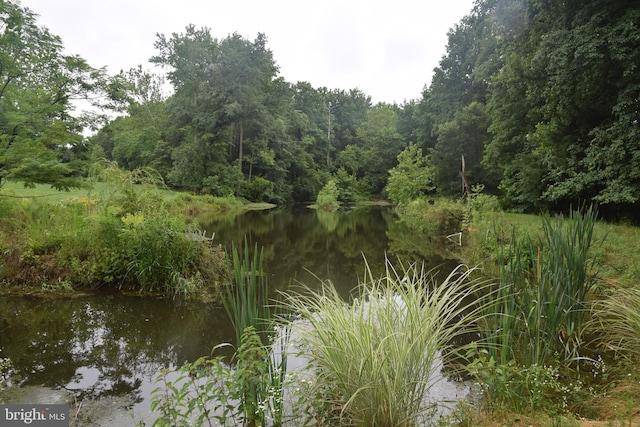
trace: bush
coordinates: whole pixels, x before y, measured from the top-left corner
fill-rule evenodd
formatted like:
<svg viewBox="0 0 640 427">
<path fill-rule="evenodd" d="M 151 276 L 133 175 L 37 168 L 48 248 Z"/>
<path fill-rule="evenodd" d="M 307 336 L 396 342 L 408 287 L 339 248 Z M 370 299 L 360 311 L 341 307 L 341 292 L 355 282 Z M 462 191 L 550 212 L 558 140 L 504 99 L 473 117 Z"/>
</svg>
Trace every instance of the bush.
<svg viewBox="0 0 640 427">
<path fill-rule="evenodd" d="M 316 206 L 318 209 L 329 210 L 334 210 L 338 208 L 339 204 L 338 200 L 339 192 L 336 184 L 334 180 L 330 179 L 321 190 L 318 194 L 316 201 Z"/>
<path fill-rule="evenodd" d="M 265 202 L 273 199 L 273 192 L 275 185 L 274 183 L 268 180 L 261 177 L 254 177 L 251 181 L 247 182 L 244 189 L 243 194 L 244 197 L 251 201 L 258 202 Z"/>
<path fill-rule="evenodd" d="M 431 200 L 424 198 L 419 198 L 406 205 L 398 207 L 398 210 L 401 220 L 411 228 L 433 237 L 441 237 L 460 232 L 462 228 L 462 223 L 465 216 L 465 206 L 460 203 L 454 202 L 441 198 Z"/>
</svg>

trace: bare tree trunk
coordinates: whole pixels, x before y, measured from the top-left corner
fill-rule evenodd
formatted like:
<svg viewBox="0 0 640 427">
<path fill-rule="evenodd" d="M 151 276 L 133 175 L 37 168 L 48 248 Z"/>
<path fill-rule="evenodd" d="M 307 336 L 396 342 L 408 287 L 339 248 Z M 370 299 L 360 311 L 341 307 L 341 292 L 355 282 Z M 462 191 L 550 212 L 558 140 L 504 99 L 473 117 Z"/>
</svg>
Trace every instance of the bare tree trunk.
<svg viewBox="0 0 640 427">
<path fill-rule="evenodd" d="M 462 169 L 460 173 L 461 176 L 463 181 L 464 191 L 467 198 L 471 198 L 471 188 L 466 176 L 465 163 L 465 159 L 463 154 L 462 157 Z"/>
<path fill-rule="evenodd" d="M 240 171 L 242 172 L 243 160 L 243 122 L 244 121 L 240 120 L 237 125 L 238 129 L 238 143 L 239 155 L 238 153 L 239 167 Z"/>
</svg>

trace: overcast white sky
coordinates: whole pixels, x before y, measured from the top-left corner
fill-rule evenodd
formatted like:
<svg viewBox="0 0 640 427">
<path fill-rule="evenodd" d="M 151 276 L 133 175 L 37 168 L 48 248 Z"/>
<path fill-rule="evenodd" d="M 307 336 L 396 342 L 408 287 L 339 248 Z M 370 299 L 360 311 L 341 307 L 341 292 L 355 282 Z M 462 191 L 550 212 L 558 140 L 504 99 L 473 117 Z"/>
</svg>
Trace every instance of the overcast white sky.
<svg viewBox="0 0 640 427">
<path fill-rule="evenodd" d="M 148 59 L 157 53 L 153 47 L 157 33 L 168 35 L 183 32 L 188 24 L 210 28 L 213 36 L 222 39 L 235 32 L 253 41 L 259 31 L 266 35 L 282 77 L 289 82 L 307 81 L 317 88 L 325 86 L 331 89 L 360 89 L 372 98 L 373 103 L 382 102 L 397 103 L 420 98 L 423 87 L 431 81 L 432 71 L 446 52 L 447 31 L 471 11 L 474 0 L 398 0 L 382 2 L 378 0 L 326 0 L 322 1 L 288 0 L 77 0 L 21 0 L 21 4 L 39 15 L 38 23 L 62 38 L 67 53 L 80 55 L 96 68 L 106 66 L 111 74 L 142 64 L 144 68 L 151 69 Z"/>
</svg>

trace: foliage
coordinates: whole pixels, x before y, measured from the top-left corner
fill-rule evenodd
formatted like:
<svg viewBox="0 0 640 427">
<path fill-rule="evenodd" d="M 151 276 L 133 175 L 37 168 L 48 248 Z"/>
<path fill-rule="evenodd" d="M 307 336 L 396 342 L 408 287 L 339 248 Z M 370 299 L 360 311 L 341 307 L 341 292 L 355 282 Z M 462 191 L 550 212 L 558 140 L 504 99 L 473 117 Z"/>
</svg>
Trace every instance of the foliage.
<svg viewBox="0 0 640 427">
<path fill-rule="evenodd" d="M 595 283 L 588 252 L 592 242 L 593 231 L 597 214 L 593 207 L 577 211 L 573 211 L 568 220 L 545 218 L 543 222 L 544 239 L 537 242 L 528 237 L 521 239 L 512 236 L 508 249 L 499 245 L 497 259 L 500 277 L 496 288 L 482 299 L 480 305 L 487 311 L 483 321 L 484 336 L 478 356 L 478 361 L 470 366 L 473 374 L 482 384 L 488 400 L 503 405 L 513 405 L 517 398 L 499 385 L 507 379 L 513 390 L 528 390 L 522 396 L 529 400 L 531 410 L 540 408 L 543 394 L 557 387 L 552 376 L 544 374 L 572 365 L 578 367 L 583 356 L 583 336 L 588 312 L 587 301 L 593 291 Z M 531 380 L 541 381 L 539 385 L 531 384 Z M 550 389 L 539 388 L 545 383 Z M 523 376 L 515 375 L 523 371 Z M 516 406 L 515 410 L 525 409 Z"/>
<path fill-rule="evenodd" d="M 465 212 L 465 208 L 463 204 L 443 198 L 427 199 L 423 197 L 413 201 L 406 205 L 400 206 L 397 210 L 401 220 L 412 229 L 420 232 L 432 238 L 441 238 L 461 231 Z"/>
<path fill-rule="evenodd" d="M 219 280 L 223 264 L 222 251 L 194 233 L 194 226 L 187 226 L 182 215 L 171 214 L 163 208 L 159 191 L 140 181 L 146 176 L 142 173 L 125 173 L 115 168 L 107 168 L 101 177 L 111 179 L 108 187 L 104 181 L 96 186 L 105 190 L 102 197 L 71 198 L 49 203 L 40 199 L 9 201 L 3 203 L 11 220 L 0 221 L 0 231 L 7 234 L 7 245 L 2 248 L 10 253 L 3 269 L 3 277 L 19 283 L 51 284 L 60 283 L 66 288 L 84 286 L 128 286 L 143 292 L 158 292 L 175 297 L 201 293 Z"/>
<path fill-rule="evenodd" d="M 249 245 L 245 239 L 242 257 L 234 245 L 228 269 L 229 279 L 223 304 L 236 332 L 238 347 L 233 357 L 234 367 L 227 365 L 222 357 L 203 357 L 180 368 L 176 372 L 162 371 L 156 379 L 164 385 L 153 391 L 152 410 L 161 412 L 162 416 L 153 425 L 161 426 L 188 425 L 195 420 L 197 425 L 208 424 L 213 425 L 214 420 L 224 425 L 263 426 L 269 421 L 276 426 L 283 426 L 285 380 L 289 331 L 287 325 L 276 330 L 272 326 L 272 314 L 269 301 L 269 290 L 262 264 L 263 254 L 255 246 L 251 257 Z M 263 339 L 273 342 L 272 346 L 263 346 Z"/>
<path fill-rule="evenodd" d="M 427 397 L 439 369 L 438 360 L 441 356 L 448 363 L 448 357 L 457 351 L 452 342 L 464 331 L 472 331 L 471 324 L 478 313 L 463 302 L 480 284 L 469 280 L 470 271 L 461 269 L 454 271 L 441 284 L 434 283 L 430 273 L 415 264 L 398 272 L 388 262 L 386 274 L 380 280 L 369 274 L 352 304 L 347 304 L 330 283 L 318 291 L 309 290 L 288 297 L 287 304 L 304 322 L 300 327 L 299 345 L 303 356 L 309 360 L 310 388 L 306 402 L 310 414 L 319 425 L 411 425 L 428 423 L 433 408 Z"/>
<path fill-rule="evenodd" d="M 433 177 L 433 173 L 428 157 L 423 156 L 422 151 L 418 146 L 410 142 L 409 146 L 398 155 L 398 165 L 389 171 L 389 179 L 386 187 L 386 191 L 390 199 L 395 203 L 408 203 L 423 194 L 431 191 L 435 188 L 432 183 Z"/>
<path fill-rule="evenodd" d="M 274 183 L 268 180 L 261 177 L 255 177 L 247 183 L 246 183 L 243 195 L 249 200 L 257 202 L 265 202 L 273 199 L 273 192 L 275 185 Z"/>
<path fill-rule="evenodd" d="M 180 295 L 187 296 L 195 293 L 203 288 L 207 279 L 212 281 L 213 277 L 204 277 L 199 270 L 202 253 L 202 242 L 189 238 L 186 234 L 187 230 L 177 219 L 165 216 L 158 215 L 148 218 L 139 217 L 134 222 L 127 221 L 128 217 L 122 217 L 123 226 L 118 233 L 118 242 L 112 253 L 115 260 L 119 260 L 121 264 L 112 266 L 115 270 L 120 268 L 124 275 L 123 279 L 128 283 L 132 279 L 138 289 L 143 293 L 158 292 L 168 295 Z"/>
<path fill-rule="evenodd" d="M 236 361 L 234 366 L 227 365 L 222 357 L 202 357 L 194 362 L 186 364 L 176 371 L 162 370 L 156 378 L 156 383 L 161 383 L 152 393 L 151 409 L 161 414 L 152 425 L 157 426 L 217 425 L 226 426 L 257 426 L 272 425 L 276 427 L 284 425 L 284 412 L 283 399 L 285 362 L 277 362 L 269 353 L 270 348 L 263 346 L 260 338 L 254 328 L 248 327 L 242 335 L 242 339 L 234 357 Z M 214 347 L 214 351 L 224 345 Z"/>
<path fill-rule="evenodd" d="M 257 245 L 251 250 L 245 238 L 242 254 L 232 245 L 231 259 L 227 266 L 229 279 L 229 283 L 225 288 L 225 298 L 223 298 L 223 304 L 236 332 L 236 342 L 241 342 L 241 336 L 247 328 L 251 327 L 261 333 L 266 333 L 269 329 L 267 325 L 271 317 L 269 299 L 268 281 L 263 270 L 263 251 L 258 252 Z"/>
<path fill-rule="evenodd" d="M 550 404 L 562 388 L 559 379 L 559 375 L 556 367 L 535 365 L 525 366 L 518 366 L 514 360 L 504 363 L 499 363 L 486 352 L 482 353 L 467 366 L 470 375 L 478 380 L 484 396 L 488 400 L 484 403 L 492 410 L 506 409 L 521 413 L 531 413 L 542 410 L 557 409 L 555 404 Z"/>
<path fill-rule="evenodd" d="M 96 196 L 101 199 L 103 207 L 120 208 L 116 215 L 121 215 L 141 213 L 147 214 L 158 213 L 164 210 L 163 202 L 158 189 L 164 186 L 164 182 L 156 171 L 148 167 L 138 168 L 132 171 L 122 169 L 112 162 L 103 161 L 92 164 L 90 178 L 93 184 L 100 182 L 108 184 L 108 187 L 99 187 L 100 192 Z"/>
<path fill-rule="evenodd" d="M 21 7 L 19 2 L 3 1 L 0 5 L 0 186 L 5 179 L 20 181 L 29 186 L 39 183 L 48 183 L 58 189 L 68 189 L 79 185 L 77 178 L 84 173 L 87 157 L 81 134 L 84 126 L 97 124 L 95 120 L 85 117 L 75 117 L 70 114 L 73 109 L 72 100 L 83 99 L 98 107 L 97 100 L 118 101 L 119 82 L 106 76 L 105 70 L 91 68 L 85 60 L 76 55 L 64 55 L 61 38 L 36 24 L 36 14 L 29 9 Z"/>
<path fill-rule="evenodd" d="M 330 211 L 337 209 L 339 206 L 338 198 L 339 196 L 339 191 L 337 187 L 336 182 L 332 179 L 330 179 L 321 190 L 318 194 L 316 201 L 316 205 L 318 209 Z"/>
</svg>

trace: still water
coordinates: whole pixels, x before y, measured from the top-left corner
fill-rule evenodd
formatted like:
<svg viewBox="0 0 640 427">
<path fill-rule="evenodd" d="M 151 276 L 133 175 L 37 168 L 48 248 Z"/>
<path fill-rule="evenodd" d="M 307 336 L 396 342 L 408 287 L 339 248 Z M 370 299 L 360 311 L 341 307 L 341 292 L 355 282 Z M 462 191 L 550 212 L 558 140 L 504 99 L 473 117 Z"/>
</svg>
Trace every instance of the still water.
<svg viewBox="0 0 640 427">
<path fill-rule="evenodd" d="M 108 294 L 91 295 L 68 298 L 0 297 L 0 357 L 10 357 L 18 373 L 13 383 L 25 389 L 34 386 L 68 391 L 80 401 L 93 401 L 124 397 L 129 412 L 136 414 L 149 413 L 150 396 L 157 371 L 163 367 L 175 367 L 209 354 L 213 346 L 222 342 L 232 342 L 234 333 L 223 309 L 210 304 Z M 264 266 L 272 289 L 284 289 L 301 283 L 311 287 L 318 286 L 322 281 L 331 280 L 345 298 L 363 276 L 365 269 L 365 257 L 375 275 L 382 272 L 385 256 L 405 262 L 424 261 L 427 265 L 438 266 L 447 274 L 455 263 L 442 258 L 439 254 L 443 252 L 442 240 L 410 232 L 394 218 L 392 209 L 380 207 L 364 207 L 335 213 L 318 212 L 304 208 L 289 210 L 250 211 L 231 219 L 213 221 L 203 226 L 209 236 L 215 230 L 215 241 L 229 249 L 232 244 L 241 247 L 244 239 L 263 250 Z M 7 398 L 7 403 L 32 403 L 23 395 L 16 393 Z"/>
</svg>

